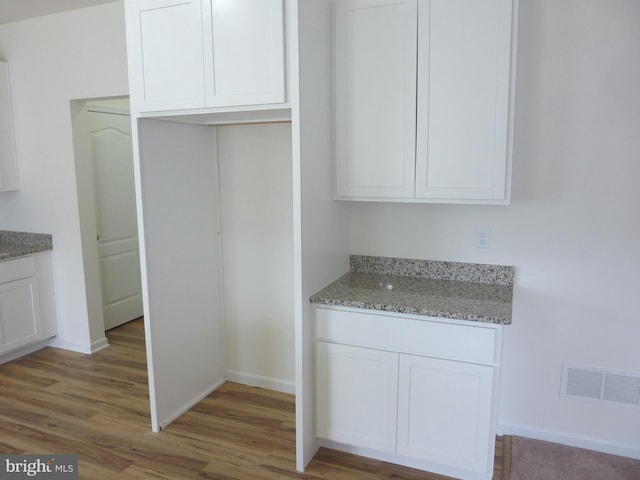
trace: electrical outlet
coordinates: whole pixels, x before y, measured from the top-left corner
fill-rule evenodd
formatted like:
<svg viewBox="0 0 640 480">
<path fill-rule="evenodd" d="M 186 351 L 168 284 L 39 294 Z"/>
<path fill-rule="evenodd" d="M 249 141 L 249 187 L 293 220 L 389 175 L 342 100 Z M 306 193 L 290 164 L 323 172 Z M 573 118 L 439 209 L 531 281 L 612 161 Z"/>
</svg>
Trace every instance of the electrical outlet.
<svg viewBox="0 0 640 480">
<path fill-rule="evenodd" d="M 490 228 L 486 227 L 477 227 L 475 233 L 475 247 L 482 249 L 487 249 L 491 248 L 491 232 Z"/>
</svg>

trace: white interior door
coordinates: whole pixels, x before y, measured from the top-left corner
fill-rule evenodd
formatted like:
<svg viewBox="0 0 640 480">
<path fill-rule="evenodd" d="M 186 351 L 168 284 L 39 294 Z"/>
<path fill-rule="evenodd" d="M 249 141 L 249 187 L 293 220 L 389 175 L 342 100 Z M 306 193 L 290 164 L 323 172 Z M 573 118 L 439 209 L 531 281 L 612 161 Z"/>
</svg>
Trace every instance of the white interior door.
<svg viewBox="0 0 640 480">
<path fill-rule="evenodd" d="M 141 290 L 139 252 L 137 228 L 131 132 L 131 121 L 128 115 L 98 112 L 89 112 L 91 141 L 93 154 L 95 187 L 97 237 L 102 292 L 105 331 L 143 315 Z"/>
</svg>

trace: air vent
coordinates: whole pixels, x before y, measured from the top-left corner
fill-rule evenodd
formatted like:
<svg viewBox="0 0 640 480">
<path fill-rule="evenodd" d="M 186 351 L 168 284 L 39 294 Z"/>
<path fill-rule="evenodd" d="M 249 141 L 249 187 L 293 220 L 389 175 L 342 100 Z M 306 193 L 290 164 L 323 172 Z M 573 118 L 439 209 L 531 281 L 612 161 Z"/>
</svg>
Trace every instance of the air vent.
<svg viewBox="0 0 640 480">
<path fill-rule="evenodd" d="M 578 366 L 563 364 L 562 371 L 561 397 L 583 399 L 621 405 L 640 407 L 640 374 L 636 374 L 607 370 L 591 367 Z"/>
</svg>

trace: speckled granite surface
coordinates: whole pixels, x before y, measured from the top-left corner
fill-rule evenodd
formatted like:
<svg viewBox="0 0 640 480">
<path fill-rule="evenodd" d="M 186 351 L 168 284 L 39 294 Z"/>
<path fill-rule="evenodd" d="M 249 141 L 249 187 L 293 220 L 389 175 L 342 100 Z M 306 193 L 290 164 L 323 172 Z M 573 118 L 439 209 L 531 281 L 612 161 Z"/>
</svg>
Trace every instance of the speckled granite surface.
<svg viewBox="0 0 640 480">
<path fill-rule="evenodd" d="M 409 276 L 439 280 L 451 280 L 506 285 L 513 285 L 514 279 L 514 268 L 510 266 L 464 263 L 399 258 L 350 255 L 350 270 L 353 272 L 390 275 Z"/>
<path fill-rule="evenodd" d="M 49 250 L 53 249 L 52 235 L 48 234 L 8 231 L 0 231 L 0 261 L 3 260 L 21 256 Z"/>
<path fill-rule="evenodd" d="M 419 260 L 376 257 L 351 256 L 351 271 L 311 297 L 311 303 L 359 308 L 470 321 L 504 324 L 510 324 L 512 315 L 512 298 L 514 271 L 513 267 Z"/>
</svg>

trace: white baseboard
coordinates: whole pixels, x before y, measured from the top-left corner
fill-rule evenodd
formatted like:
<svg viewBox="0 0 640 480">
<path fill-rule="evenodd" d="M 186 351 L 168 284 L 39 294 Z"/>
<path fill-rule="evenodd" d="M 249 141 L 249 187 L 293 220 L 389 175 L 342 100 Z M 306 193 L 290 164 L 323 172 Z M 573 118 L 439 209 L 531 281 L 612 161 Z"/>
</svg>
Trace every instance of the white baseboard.
<svg viewBox="0 0 640 480">
<path fill-rule="evenodd" d="M 631 446 L 606 442 L 596 439 L 547 430 L 538 429 L 524 426 L 501 424 L 498 427 L 498 435 L 511 435 L 518 436 L 561 444 L 569 446 L 591 450 L 616 455 L 637 459 L 640 459 L 640 448 Z"/>
<path fill-rule="evenodd" d="M 100 339 L 95 341 L 91 343 L 91 352 L 92 354 L 97 352 L 109 346 L 108 340 L 106 336 Z"/>
<path fill-rule="evenodd" d="M 92 354 L 109 346 L 108 339 L 104 337 L 92 343 L 88 347 L 86 344 L 82 344 L 60 340 L 58 336 L 52 338 L 43 340 L 39 342 L 13 351 L 5 355 L 0 356 L 0 364 L 8 362 L 29 354 L 48 346 L 85 354 Z"/>
<path fill-rule="evenodd" d="M 0 356 L 0 365 L 11 361 L 34 352 L 43 348 L 49 345 L 49 340 L 44 340 L 37 343 L 24 347 L 23 347 Z"/>
<path fill-rule="evenodd" d="M 489 469 L 490 473 L 484 473 L 475 472 L 464 469 L 426 462 L 406 457 L 396 454 L 382 452 L 371 450 L 366 448 L 356 447 L 324 439 L 317 439 L 320 446 L 327 448 L 382 461 L 405 466 L 453 478 L 462 478 L 466 480 L 491 480 L 493 476 L 493 458 Z"/>
<path fill-rule="evenodd" d="M 295 383 L 293 382 L 241 372 L 228 370 L 226 373 L 226 377 L 228 381 L 256 387 L 258 387 L 281 392 L 291 394 L 295 394 Z"/>
<path fill-rule="evenodd" d="M 105 336 L 89 344 L 72 342 L 64 340 L 59 337 L 55 337 L 49 340 L 48 345 L 53 347 L 85 354 L 93 354 L 109 346 L 108 340 Z"/>
<path fill-rule="evenodd" d="M 92 354 L 92 345 L 90 344 L 72 342 L 65 340 L 59 338 L 61 337 L 53 337 L 48 343 L 49 346 L 53 347 L 85 354 Z"/>
</svg>

